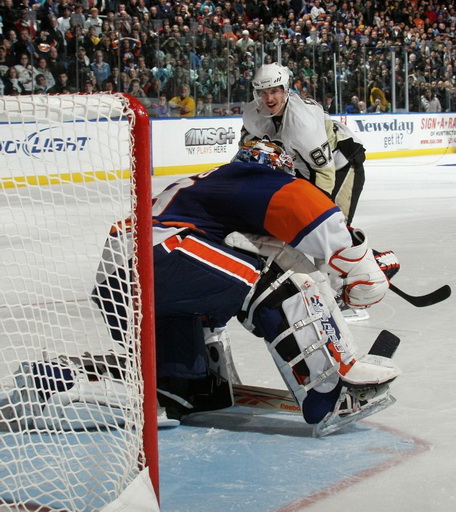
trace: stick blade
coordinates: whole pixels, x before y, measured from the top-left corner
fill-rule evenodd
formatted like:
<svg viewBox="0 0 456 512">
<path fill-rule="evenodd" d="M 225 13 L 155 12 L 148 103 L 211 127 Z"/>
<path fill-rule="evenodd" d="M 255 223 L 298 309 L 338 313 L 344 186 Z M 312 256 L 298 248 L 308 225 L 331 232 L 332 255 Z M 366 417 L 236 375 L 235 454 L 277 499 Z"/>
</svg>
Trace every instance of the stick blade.
<svg viewBox="0 0 456 512">
<path fill-rule="evenodd" d="M 401 290 L 391 283 L 390 284 L 390 290 L 392 291 L 416 307 L 427 307 L 441 302 L 447 299 L 451 296 L 451 289 L 449 285 L 445 285 L 438 289 L 428 294 L 423 295 L 419 296 L 413 296 L 406 293 Z"/>
<path fill-rule="evenodd" d="M 392 358 L 398 347 L 400 343 L 400 338 L 390 332 L 386 330 L 382 330 L 373 344 L 369 352 L 370 355 L 376 355 L 388 358 Z"/>
<path fill-rule="evenodd" d="M 444 286 L 427 295 L 420 297 L 416 297 L 417 300 L 415 301 L 414 305 L 418 307 L 425 307 L 433 305 L 441 302 L 447 299 L 451 296 L 451 289 L 449 285 L 444 285 Z"/>
</svg>

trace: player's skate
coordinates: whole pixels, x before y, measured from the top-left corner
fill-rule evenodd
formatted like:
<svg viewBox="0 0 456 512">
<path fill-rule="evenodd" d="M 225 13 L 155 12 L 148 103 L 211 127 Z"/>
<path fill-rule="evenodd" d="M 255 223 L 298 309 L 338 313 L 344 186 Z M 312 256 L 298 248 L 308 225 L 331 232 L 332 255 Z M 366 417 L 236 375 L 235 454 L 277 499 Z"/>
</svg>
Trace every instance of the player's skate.
<svg viewBox="0 0 456 512">
<path fill-rule="evenodd" d="M 332 433 L 352 423 L 360 420 L 387 408 L 395 403 L 395 398 L 390 395 L 389 384 L 385 384 L 360 386 L 361 387 L 351 387 L 343 386 L 338 400 L 333 411 L 327 414 L 323 420 L 314 427 L 313 434 L 316 437 L 324 436 Z"/>
<path fill-rule="evenodd" d="M 380 384 L 353 385 L 345 383 L 342 388 L 337 402 L 332 412 L 328 413 L 323 420 L 314 427 L 313 436 L 318 437 L 330 434 L 354 422 L 376 413 L 394 404 L 396 400 L 390 394 L 389 385 L 394 378 Z M 400 339 L 388 331 L 382 331 L 372 346 L 369 352 L 364 358 L 365 362 L 352 379 L 356 378 L 361 379 L 366 378 L 370 373 L 368 368 L 371 363 L 381 369 L 383 366 L 387 370 L 391 365 L 387 363 L 394 355 L 400 343 Z"/>
<path fill-rule="evenodd" d="M 339 301 L 337 297 L 336 300 L 341 311 L 343 317 L 346 322 L 351 323 L 368 320 L 369 318 L 369 314 L 366 309 L 354 308 L 349 306 L 342 301 Z"/>
</svg>

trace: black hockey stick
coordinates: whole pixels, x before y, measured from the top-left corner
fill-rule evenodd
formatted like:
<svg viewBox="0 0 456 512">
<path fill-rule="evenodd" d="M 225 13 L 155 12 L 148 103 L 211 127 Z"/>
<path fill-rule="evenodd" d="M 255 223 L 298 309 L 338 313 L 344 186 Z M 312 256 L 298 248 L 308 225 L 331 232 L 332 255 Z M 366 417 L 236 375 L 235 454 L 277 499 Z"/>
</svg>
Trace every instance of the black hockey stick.
<svg viewBox="0 0 456 512">
<path fill-rule="evenodd" d="M 450 297 L 451 293 L 451 288 L 447 285 L 445 285 L 431 293 L 419 296 L 413 296 L 406 293 L 391 283 L 391 279 L 399 270 L 399 264 L 393 265 L 386 263 L 382 263 L 381 257 L 391 255 L 389 254 L 395 255 L 390 251 L 381 253 L 380 251 L 373 250 L 374 255 L 381 269 L 390 281 L 390 289 L 405 300 L 416 307 L 425 307 L 433 305 L 443 301 Z"/>
<path fill-rule="evenodd" d="M 425 307 L 433 305 L 443 301 L 450 297 L 451 293 L 451 289 L 447 284 L 438 289 L 430 293 L 424 295 L 418 296 L 413 296 L 406 293 L 394 285 L 390 282 L 389 289 L 398 295 L 408 302 L 416 307 Z"/>
</svg>

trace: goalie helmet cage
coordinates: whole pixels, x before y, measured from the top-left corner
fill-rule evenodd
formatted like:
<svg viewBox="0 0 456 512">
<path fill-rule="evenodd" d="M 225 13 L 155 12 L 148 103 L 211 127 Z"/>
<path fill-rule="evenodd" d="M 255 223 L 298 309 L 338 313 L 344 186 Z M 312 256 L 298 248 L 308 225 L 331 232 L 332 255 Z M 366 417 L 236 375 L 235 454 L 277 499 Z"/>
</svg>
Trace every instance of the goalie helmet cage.
<svg viewBox="0 0 456 512">
<path fill-rule="evenodd" d="M 127 94 L 39 95 L 0 98 L 0 260 L 3 268 L 0 277 L 0 381 L 0 508 L 8 510 L 77 511 L 106 510 L 131 485 L 148 475 L 158 495 L 157 408 L 156 402 L 153 297 L 150 131 L 148 114 L 138 100 Z M 113 340 L 101 313 L 91 298 L 96 278 L 113 266 L 113 261 L 102 261 L 103 248 L 113 229 L 116 242 L 115 263 L 128 270 L 121 287 L 126 308 L 118 341 Z M 156 504 L 144 507 L 152 511 Z M 149 493 L 155 498 L 149 483 Z"/>
</svg>

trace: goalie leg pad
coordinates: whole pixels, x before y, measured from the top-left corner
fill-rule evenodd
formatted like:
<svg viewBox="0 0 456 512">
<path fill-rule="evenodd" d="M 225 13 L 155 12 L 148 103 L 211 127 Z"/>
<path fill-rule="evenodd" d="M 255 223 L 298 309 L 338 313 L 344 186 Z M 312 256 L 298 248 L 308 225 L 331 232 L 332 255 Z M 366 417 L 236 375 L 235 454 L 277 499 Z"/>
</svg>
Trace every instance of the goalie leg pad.
<svg viewBox="0 0 456 512">
<path fill-rule="evenodd" d="M 338 399 L 340 376 L 348 372 L 354 363 L 355 348 L 351 334 L 341 318 L 325 276 L 313 268 L 312 276 L 297 272 L 293 268 L 285 272 L 275 262 L 270 269 L 261 279 L 244 312 L 247 325 L 252 328 L 254 333 L 266 339 L 268 348 L 278 369 L 294 398 L 303 411 L 304 420 L 314 423 L 320 421 L 333 407 Z M 312 399 L 307 400 L 310 390 Z"/>
<path fill-rule="evenodd" d="M 203 329 L 205 343 L 208 359 L 208 370 L 215 376 L 218 381 L 227 381 L 232 389 L 232 384 L 238 384 L 241 382 L 235 367 L 231 349 L 231 342 L 227 326 L 213 328 L 205 327 Z"/>
</svg>

